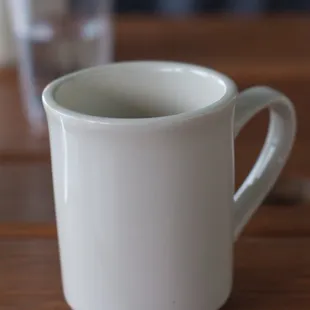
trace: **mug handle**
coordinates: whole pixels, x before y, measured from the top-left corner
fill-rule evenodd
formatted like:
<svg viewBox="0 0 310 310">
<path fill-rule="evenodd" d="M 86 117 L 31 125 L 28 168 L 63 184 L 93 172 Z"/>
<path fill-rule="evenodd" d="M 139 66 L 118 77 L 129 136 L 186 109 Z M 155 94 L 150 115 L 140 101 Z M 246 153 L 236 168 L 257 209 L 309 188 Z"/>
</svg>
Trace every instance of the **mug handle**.
<svg viewBox="0 0 310 310">
<path fill-rule="evenodd" d="M 247 122 L 256 114 L 265 108 L 269 108 L 270 116 L 268 133 L 262 150 L 254 166 L 242 185 L 234 195 L 234 236 L 236 240 L 244 227 L 263 200 L 274 184 L 286 162 L 294 141 L 296 129 L 296 117 L 294 108 L 290 100 L 283 94 L 271 88 L 262 86 L 256 87 L 252 87 L 244 91 L 236 98 L 235 115 L 235 123 L 234 128 L 236 137 Z"/>
</svg>

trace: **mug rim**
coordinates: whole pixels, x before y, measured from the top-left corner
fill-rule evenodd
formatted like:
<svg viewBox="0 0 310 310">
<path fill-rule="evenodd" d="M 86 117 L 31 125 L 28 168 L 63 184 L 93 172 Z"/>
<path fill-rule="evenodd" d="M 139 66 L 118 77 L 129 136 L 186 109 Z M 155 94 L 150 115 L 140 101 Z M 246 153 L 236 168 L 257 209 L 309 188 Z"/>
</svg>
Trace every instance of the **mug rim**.
<svg viewBox="0 0 310 310">
<path fill-rule="evenodd" d="M 158 61 L 124 61 L 111 63 L 79 70 L 56 79 L 47 85 L 44 89 L 42 95 L 43 106 L 47 115 L 51 115 L 73 121 L 74 123 L 79 122 L 95 125 L 136 125 L 167 124 L 171 124 L 171 122 L 182 122 L 208 114 L 211 114 L 221 110 L 233 100 L 237 93 L 237 89 L 236 85 L 232 79 L 226 75 L 213 69 L 193 64 L 170 61 Z M 178 66 L 187 69 L 198 70 L 214 76 L 222 83 L 225 85 L 225 91 L 222 97 L 208 105 L 176 114 L 143 118 L 119 118 L 95 116 L 78 112 L 62 106 L 58 103 L 55 97 L 55 93 L 59 87 L 77 76 L 84 74 L 92 73 L 95 71 L 103 70 L 108 67 L 113 67 L 127 65 L 125 64 L 150 65 L 161 67 L 166 66 Z"/>
</svg>

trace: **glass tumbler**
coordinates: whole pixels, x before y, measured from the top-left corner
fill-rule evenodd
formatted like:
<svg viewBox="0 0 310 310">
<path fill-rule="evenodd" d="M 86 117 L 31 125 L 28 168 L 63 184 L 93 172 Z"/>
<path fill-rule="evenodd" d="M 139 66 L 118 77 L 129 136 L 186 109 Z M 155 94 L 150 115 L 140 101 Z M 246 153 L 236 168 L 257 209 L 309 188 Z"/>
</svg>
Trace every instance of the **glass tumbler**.
<svg viewBox="0 0 310 310">
<path fill-rule="evenodd" d="M 45 121 L 41 99 L 41 93 L 46 84 L 58 77 L 80 69 L 110 62 L 112 58 L 113 43 L 111 10 L 112 0 L 9 0 L 9 4 L 11 13 L 16 41 L 20 78 L 25 111 L 33 129 L 38 129 L 45 125 Z"/>
</svg>

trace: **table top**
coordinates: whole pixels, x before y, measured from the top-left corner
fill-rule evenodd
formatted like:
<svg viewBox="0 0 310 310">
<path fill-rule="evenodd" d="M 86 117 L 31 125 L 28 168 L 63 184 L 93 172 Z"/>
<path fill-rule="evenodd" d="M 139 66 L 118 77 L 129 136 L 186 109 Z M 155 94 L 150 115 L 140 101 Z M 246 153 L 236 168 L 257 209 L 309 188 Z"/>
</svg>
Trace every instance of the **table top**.
<svg viewBox="0 0 310 310">
<path fill-rule="evenodd" d="M 310 207 L 308 197 L 308 188 L 310 145 L 308 134 L 310 130 L 310 107 L 308 101 L 310 97 L 310 42 L 309 38 L 310 20 L 308 16 L 274 16 L 262 18 L 244 18 L 222 17 L 217 15 L 174 19 L 140 16 L 120 17 L 116 19 L 116 60 L 149 59 L 160 59 L 182 61 L 209 66 L 227 73 L 235 79 L 241 89 L 254 84 L 268 84 L 286 93 L 295 102 L 299 124 L 296 143 L 291 157 L 282 175 L 282 180 L 305 180 L 298 190 L 305 198 L 291 202 L 267 200 L 248 225 L 235 247 L 235 278 L 232 296 L 223 309 L 228 310 L 273 310 L 310 309 Z M 68 308 L 63 300 L 60 278 L 53 204 L 48 141 L 47 136 L 39 136 L 31 130 L 24 116 L 19 95 L 16 73 L 14 69 L 2 69 L 0 73 L 0 273 L 0 309 L 29 310 L 64 310 Z M 254 161 L 263 142 L 268 118 L 266 113 L 262 113 L 251 122 L 236 140 L 236 155 L 237 185 L 245 177 Z"/>
</svg>

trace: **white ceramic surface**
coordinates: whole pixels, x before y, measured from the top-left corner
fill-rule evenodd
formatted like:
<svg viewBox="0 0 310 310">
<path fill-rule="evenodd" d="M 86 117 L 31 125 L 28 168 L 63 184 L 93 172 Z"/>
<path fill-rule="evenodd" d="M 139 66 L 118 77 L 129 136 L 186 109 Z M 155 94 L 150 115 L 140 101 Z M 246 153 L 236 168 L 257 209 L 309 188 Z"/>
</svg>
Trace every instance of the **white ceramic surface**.
<svg viewBox="0 0 310 310">
<path fill-rule="evenodd" d="M 56 80 L 45 89 L 43 97 L 48 119 L 51 145 L 53 178 L 63 283 L 66 300 L 76 310 L 217 310 L 229 296 L 232 283 L 232 252 L 233 242 L 274 183 L 284 165 L 293 143 L 296 123 L 293 105 L 284 95 L 267 87 L 255 87 L 238 94 L 235 84 L 227 77 L 210 69 L 184 64 L 165 62 L 127 62 L 84 70 Z M 265 107 L 269 108 L 271 113 L 269 132 L 261 154 L 252 171 L 240 189 L 234 194 L 234 137 L 251 117 Z"/>
</svg>

